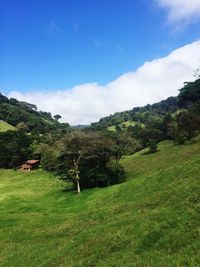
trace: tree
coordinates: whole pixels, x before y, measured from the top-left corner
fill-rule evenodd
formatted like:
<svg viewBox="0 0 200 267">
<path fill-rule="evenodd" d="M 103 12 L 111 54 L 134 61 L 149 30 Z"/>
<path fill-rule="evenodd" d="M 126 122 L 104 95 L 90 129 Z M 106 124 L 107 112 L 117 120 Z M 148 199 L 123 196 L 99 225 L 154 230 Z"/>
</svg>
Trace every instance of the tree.
<svg viewBox="0 0 200 267">
<path fill-rule="evenodd" d="M 196 81 L 192 82 L 187 82 L 185 83 L 183 88 L 180 89 L 180 92 L 178 96 L 178 101 L 180 106 L 183 107 L 189 107 L 195 103 L 200 101 L 200 79 L 199 77 Z"/>
<path fill-rule="evenodd" d="M 156 142 L 156 143 L 162 140 L 162 132 L 159 130 L 155 129 L 151 128 L 153 129 L 144 128 L 141 132 L 141 141 L 144 146 L 149 146 L 150 142 L 152 142 L 152 140 Z"/>
<path fill-rule="evenodd" d="M 0 101 L 1 105 L 3 103 L 8 103 L 9 101 L 9 99 L 5 96 L 0 93 Z"/>
<path fill-rule="evenodd" d="M 155 140 L 150 140 L 149 145 L 149 153 L 153 153 L 157 152 L 158 148 L 157 144 Z"/>
<path fill-rule="evenodd" d="M 55 119 L 58 121 L 61 117 L 62 119 L 61 115 L 57 114 L 55 116 L 54 114 L 54 119 Z"/>
<path fill-rule="evenodd" d="M 112 151 L 114 152 L 112 152 L 116 163 L 119 163 L 119 161 L 122 157 L 123 156 L 123 152 L 122 148 L 118 145 L 117 144 L 113 146 Z"/>
<path fill-rule="evenodd" d="M 169 135 L 169 127 L 173 119 L 171 115 L 172 114 L 166 114 L 163 119 L 162 127 L 162 131 L 164 135 L 165 138 L 168 138 L 169 137 L 168 133 Z"/>
<path fill-rule="evenodd" d="M 40 145 L 37 152 L 38 152 L 39 155 L 41 155 L 41 166 L 46 170 L 50 172 L 51 171 L 56 171 L 57 166 L 58 162 L 59 152 L 56 148 L 56 146 L 44 144 L 40 144 Z"/>
<path fill-rule="evenodd" d="M 184 133 L 188 141 L 189 140 L 190 140 L 198 134 L 198 130 L 200 130 L 200 116 L 197 115 L 191 112 L 181 112 L 177 117 L 177 121 L 179 130 Z"/>
<path fill-rule="evenodd" d="M 63 180 L 69 180 L 73 182 L 77 192 L 79 195 L 83 188 L 100 187 L 107 186 L 114 183 L 121 181 L 122 177 L 122 167 L 117 161 L 114 166 L 109 164 L 113 161 L 113 157 L 118 157 L 119 155 L 116 156 L 114 150 L 114 143 L 109 139 L 100 134 L 92 132 L 88 132 L 76 129 L 71 132 L 66 134 L 62 139 L 57 142 L 57 147 L 59 147 L 60 155 L 58 159 L 57 172 Z"/>
<path fill-rule="evenodd" d="M 29 128 L 26 123 L 22 122 L 19 122 L 16 126 L 17 129 L 25 132 L 29 132 L 30 129 Z"/>
<path fill-rule="evenodd" d="M 20 101 L 19 104 L 22 108 L 23 107 L 28 110 L 32 110 L 36 111 L 37 110 L 37 106 L 33 104 L 28 103 L 24 101 Z"/>
<path fill-rule="evenodd" d="M 67 160 L 68 170 L 68 178 L 73 181 L 76 185 L 77 189 L 77 192 L 79 195 L 81 191 L 80 186 L 80 161 L 87 151 L 88 139 L 87 135 L 83 132 L 77 130 L 65 135 L 64 139 L 60 142 L 61 150 L 61 157 Z"/>
<path fill-rule="evenodd" d="M 137 151 L 140 146 L 139 142 L 134 138 L 132 137 L 132 133 L 130 131 L 126 130 L 119 133 L 115 139 L 116 144 L 118 147 L 118 152 L 120 153 L 121 150 L 122 155 L 130 155 Z"/>
<path fill-rule="evenodd" d="M 168 123 L 167 133 L 167 137 L 172 140 L 173 140 L 173 141 L 176 145 L 180 145 L 184 144 L 186 140 L 186 136 L 185 136 L 184 132 L 180 131 L 176 118 L 173 118 L 170 123 Z"/>
<path fill-rule="evenodd" d="M 0 146 L 1 150 L 0 157 L 0 168 L 16 168 L 31 156 L 31 147 L 30 147 L 32 142 L 31 137 L 19 130 L 17 131 L 9 131 L 1 133 L 0 134 Z"/>
<path fill-rule="evenodd" d="M 117 132 L 121 132 L 122 130 L 120 126 L 121 125 L 116 125 L 115 128 Z"/>
</svg>

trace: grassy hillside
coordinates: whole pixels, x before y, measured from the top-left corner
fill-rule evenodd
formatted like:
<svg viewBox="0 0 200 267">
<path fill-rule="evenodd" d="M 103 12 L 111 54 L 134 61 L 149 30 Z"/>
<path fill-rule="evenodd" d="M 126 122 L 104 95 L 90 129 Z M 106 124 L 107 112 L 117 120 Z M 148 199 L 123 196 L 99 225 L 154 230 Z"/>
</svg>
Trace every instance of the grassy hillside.
<svg viewBox="0 0 200 267">
<path fill-rule="evenodd" d="M 132 156 L 124 158 L 122 162 L 127 171 L 128 179 L 125 183 L 102 189 L 85 190 L 79 197 L 70 191 L 64 191 L 64 185 L 51 175 L 40 170 L 29 173 L 24 173 L 7 170 L 0 170 L 0 266 L 70 266 L 85 266 L 89 267 L 96 266 L 100 267 L 113 266 L 121 267 L 166 266 L 172 267 L 177 266 L 200 266 L 200 258 L 198 254 L 200 249 L 199 234 L 199 208 L 200 150 L 200 142 L 181 146 L 174 146 L 169 140 L 159 144 L 159 153 L 148 155 L 144 150 Z"/>
<path fill-rule="evenodd" d="M 129 121 L 131 120 L 118 124 L 119 127 L 124 128 L 128 128 L 130 126 L 135 126 L 137 123 L 133 121 Z M 116 132 L 116 125 L 112 125 L 112 126 L 107 127 L 107 130 L 111 131 Z M 138 124 L 141 125 L 141 123 Z"/>
<path fill-rule="evenodd" d="M 111 126 L 111 127 L 125 123 L 126 128 L 127 127 L 126 123 L 133 122 L 139 122 L 145 125 L 150 123 L 149 122 L 153 119 L 163 119 L 165 115 L 176 112 L 179 108 L 178 101 L 177 97 L 170 97 L 165 100 L 163 100 L 157 103 L 150 105 L 149 104 L 143 107 L 134 107 L 133 109 L 126 111 L 120 112 L 116 112 L 116 113 L 106 117 L 102 118 L 97 122 L 91 124 L 91 128 L 99 130 L 106 129 Z M 108 128 L 112 131 L 113 128 Z M 198 97 L 195 98 L 198 99 Z"/>
<path fill-rule="evenodd" d="M 0 120 L 0 132 L 5 132 L 9 130 L 15 130 L 15 127 L 14 127 L 8 123 L 2 120 Z"/>
</svg>

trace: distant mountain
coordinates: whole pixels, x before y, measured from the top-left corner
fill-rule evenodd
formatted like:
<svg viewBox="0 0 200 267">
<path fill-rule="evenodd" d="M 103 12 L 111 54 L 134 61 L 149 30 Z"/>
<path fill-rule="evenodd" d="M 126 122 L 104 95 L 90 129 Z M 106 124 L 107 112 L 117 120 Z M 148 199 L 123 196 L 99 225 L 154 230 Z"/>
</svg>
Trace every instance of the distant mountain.
<svg viewBox="0 0 200 267">
<path fill-rule="evenodd" d="M 89 125 L 83 125 L 79 124 L 79 125 L 72 126 L 72 128 L 81 129 L 83 129 L 89 127 Z"/>
</svg>

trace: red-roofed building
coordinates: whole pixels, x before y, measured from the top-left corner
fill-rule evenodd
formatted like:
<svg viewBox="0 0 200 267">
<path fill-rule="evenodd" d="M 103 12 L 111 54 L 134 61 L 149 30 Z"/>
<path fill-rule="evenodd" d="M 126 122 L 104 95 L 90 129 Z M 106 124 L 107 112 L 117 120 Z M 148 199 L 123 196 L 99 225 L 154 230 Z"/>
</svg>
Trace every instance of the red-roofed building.
<svg viewBox="0 0 200 267">
<path fill-rule="evenodd" d="M 39 160 L 29 160 L 27 161 L 22 165 L 20 169 L 26 171 L 30 171 L 37 168 L 39 164 Z"/>
</svg>

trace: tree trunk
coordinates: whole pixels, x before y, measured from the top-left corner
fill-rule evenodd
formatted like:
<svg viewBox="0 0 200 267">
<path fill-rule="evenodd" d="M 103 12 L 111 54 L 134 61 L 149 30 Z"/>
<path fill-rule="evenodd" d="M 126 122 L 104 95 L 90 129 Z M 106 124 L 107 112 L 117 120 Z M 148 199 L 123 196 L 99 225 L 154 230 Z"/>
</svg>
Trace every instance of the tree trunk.
<svg viewBox="0 0 200 267">
<path fill-rule="evenodd" d="M 76 179 L 75 177 L 77 188 L 77 194 L 80 194 L 81 193 L 79 179 L 80 181 L 79 173 L 79 169 L 78 165 L 80 160 L 80 155 L 76 162 L 75 158 L 73 161 L 74 165 L 75 175 Z"/>
<path fill-rule="evenodd" d="M 77 188 L 77 194 L 80 194 L 81 193 L 80 186 L 79 179 L 76 180 Z"/>
</svg>

